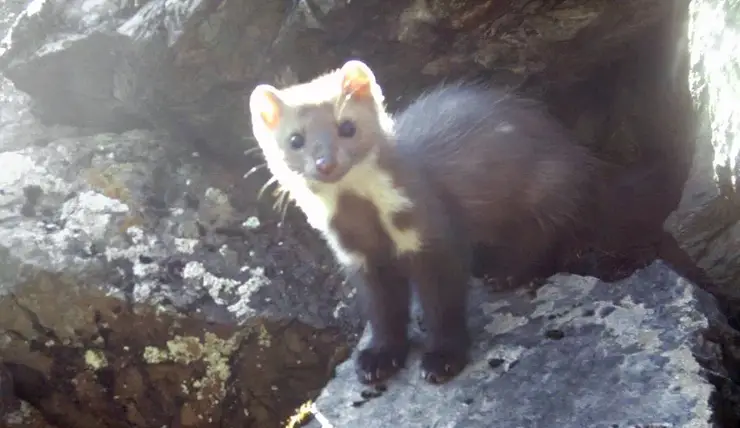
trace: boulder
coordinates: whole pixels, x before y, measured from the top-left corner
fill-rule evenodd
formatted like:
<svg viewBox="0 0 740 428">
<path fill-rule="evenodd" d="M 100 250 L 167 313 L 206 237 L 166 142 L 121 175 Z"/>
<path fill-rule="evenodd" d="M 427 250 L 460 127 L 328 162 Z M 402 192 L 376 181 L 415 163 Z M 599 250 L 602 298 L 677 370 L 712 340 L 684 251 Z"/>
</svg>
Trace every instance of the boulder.
<svg viewBox="0 0 740 428">
<path fill-rule="evenodd" d="M 251 143 L 242 111 L 242 91 L 261 81 L 285 83 L 305 79 L 336 66 L 347 57 L 360 57 L 372 64 L 392 95 L 391 104 L 402 101 L 442 78 L 488 78 L 516 87 L 533 78 L 562 84 L 584 80 L 597 68 L 627 56 L 631 44 L 672 12 L 672 2 L 653 0 L 627 0 L 616 3 L 599 0 L 582 0 L 557 4 L 541 1 L 490 2 L 483 4 L 471 1 L 454 2 L 405 0 L 396 2 L 288 1 L 251 0 L 247 1 L 193 0 L 184 1 L 33 0 L 5 39 L 0 61 L 3 72 L 20 89 L 32 95 L 41 117 L 50 122 L 102 128 L 117 132 L 142 126 L 143 122 L 169 130 L 225 160 L 239 161 L 243 149 Z"/>
<path fill-rule="evenodd" d="M 690 58 L 690 75 L 688 81 L 695 107 L 698 129 L 695 135 L 696 145 L 691 171 L 678 207 L 666 221 L 666 229 L 675 237 L 679 244 L 711 279 L 720 294 L 736 303 L 740 301 L 740 293 L 737 284 L 740 279 L 740 103 L 740 61 L 735 53 L 737 45 L 736 34 L 740 29 L 740 10 L 736 1 L 726 0 L 692 0 L 686 25 L 688 29 L 686 49 Z"/>
<path fill-rule="evenodd" d="M 540 288 L 488 295 L 479 286 L 471 297 L 469 317 L 475 343 L 471 363 L 460 376 L 441 387 L 426 383 L 418 373 L 419 353 L 413 353 L 400 375 L 378 388 L 362 387 L 357 380 L 352 362 L 343 363 L 316 401 L 313 410 L 318 418 L 307 426 L 317 428 L 361 426 L 369 428 L 396 426 L 411 428 L 434 426 L 477 428 L 482 427 L 558 427 L 562 428 L 661 427 L 720 427 L 716 402 L 718 390 L 706 375 L 728 376 L 722 368 L 722 345 L 706 332 L 727 330 L 727 322 L 712 296 L 678 275 L 662 262 L 656 262 L 621 281 L 609 283 L 591 277 L 556 275 Z"/>
<path fill-rule="evenodd" d="M 240 426 L 278 426 L 297 407 L 317 393 L 330 376 L 332 366 L 346 357 L 348 324 L 357 323 L 339 306 L 348 293 L 329 261 L 313 256 L 316 240 L 309 230 L 291 232 L 291 227 L 280 228 L 278 214 L 266 215 L 256 205 L 245 211 L 235 210 L 225 189 L 229 180 L 184 147 L 166 143 L 167 136 L 151 130 L 133 130 L 120 134 L 91 132 L 66 126 L 45 126 L 32 115 L 25 97 L 4 80 L 0 115 L 5 119 L 0 134 L 0 298 L 0 405 L 6 426 L 110 427 L 193 426 L 220 426 L 221 419 Z"/>
</svg>

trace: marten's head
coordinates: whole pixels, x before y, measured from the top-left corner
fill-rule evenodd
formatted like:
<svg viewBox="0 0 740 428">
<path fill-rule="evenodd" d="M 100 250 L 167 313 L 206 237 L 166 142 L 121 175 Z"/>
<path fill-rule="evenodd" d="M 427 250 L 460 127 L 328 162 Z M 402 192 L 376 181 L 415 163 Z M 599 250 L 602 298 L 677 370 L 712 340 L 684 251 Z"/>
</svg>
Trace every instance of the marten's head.
<svg viewBox="0 0 740 428">
<path fill-rule="evenodd" d="M 250 95 L 249 102 L 253 132 L 262 150 L 271 171 L 277 176 L 287 173 L 286 169 L 310 181 L 322 183 L 337 183 L 356 165 L 365 160 L 381 140 L 386 139 L 391 127 L 391 121 L 384 108 L 382 92 L 371 69 L 361 61 L 353 60 L 347 62 L 339 69 L 305 83 L 281 89 L 265 84 L 258 85 Z"/>
</svg>

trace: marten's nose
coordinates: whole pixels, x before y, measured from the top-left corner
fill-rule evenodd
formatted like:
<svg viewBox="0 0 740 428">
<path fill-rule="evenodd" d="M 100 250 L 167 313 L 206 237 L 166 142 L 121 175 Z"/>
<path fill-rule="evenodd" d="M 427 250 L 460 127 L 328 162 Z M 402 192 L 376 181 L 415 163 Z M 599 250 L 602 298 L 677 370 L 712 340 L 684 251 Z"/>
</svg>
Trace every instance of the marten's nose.
<svg viewBox="0 0 740 428">
<path fill-rule="evenodd" d="M 331 174 L 334 169 L 336 168 L 337 164 L 335 160 L 331 158 L 327 157 L 321 157 L 315 160 L 315 164 L 317 171 L 323 175 L 327 175 Z"/>
</svg>

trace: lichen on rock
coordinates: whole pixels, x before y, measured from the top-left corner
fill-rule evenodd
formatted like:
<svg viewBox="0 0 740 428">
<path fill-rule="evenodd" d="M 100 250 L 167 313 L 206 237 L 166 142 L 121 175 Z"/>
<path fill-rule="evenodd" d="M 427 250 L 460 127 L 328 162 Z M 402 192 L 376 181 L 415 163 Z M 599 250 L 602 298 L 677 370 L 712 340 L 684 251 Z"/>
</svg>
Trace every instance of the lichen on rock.
<svg viewBox="0 0 740 428">
<path fill-rule="evenodd" d="M 223 399 L 225 392 L 225 383 L 230 375 L 229 359 L 239 341 L 236 336 L 224 340 L 207 331 L 202 341 L 199 337 L 188 336 L 184 337 L 177 335 L 167 341 L 165 349 L 152 346 L 145 347 L 142 358 L 149 364 L 160 364 L 166 362 L 173 362 L 179 364 L 188 365 L 199 361 L 205 365 L 205 371 L 202 378 L 189 380 L 189 384 L 183 384 L 184 391 L 195 391 L 199 400 L 206 399 L 213 403 Z"/>
</svg>

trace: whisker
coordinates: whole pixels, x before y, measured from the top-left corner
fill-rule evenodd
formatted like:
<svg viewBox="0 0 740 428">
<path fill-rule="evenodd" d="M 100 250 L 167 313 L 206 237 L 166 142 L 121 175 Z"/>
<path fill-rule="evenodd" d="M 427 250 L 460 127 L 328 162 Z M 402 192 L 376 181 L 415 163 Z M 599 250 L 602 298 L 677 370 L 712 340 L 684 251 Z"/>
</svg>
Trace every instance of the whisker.
<svg viewBox="0 0 740 428">
<path fill-rule="evenodd" d="M 273 191 L 272 195 L 275 199 L 273 205 L 273 209 L 277 212 L 279 212 L 280 208 L 280 204 L 282 199 L 282 197 L 285 193 L 283 188 L 279 186 Z"/>
<path fill-rule="evenodd" d="M 264 164 L 258 165 L 252 168 L 246 173 L 244 174 L 243 179 L 248 179 L 251 175 L 260 170 L 266 167 L 267 165 L 265 162 Z"/>
<path fill-rule="evenodd" d="M 274 197 L 274 202 L 273 206 L 276 210 L 278 209 L 281 197 L 283 195 L 283 191 L 281 187 L 279 186 L 277 187 L 276 187 L 272 193 L 273 199 Z"/>
<path fill-rule="evenodd" d="M 284 192 L 285 198 L 284 196 L 283 210 L 280 224 L 284 224 L 286 215 L 289 208 L 290 202 L 290 196 L 288 192 Z"/>
<path fill-rule="evenodd" d="M 255 146 L 244 151 L 243 154 L 246 156 L 248 156 L 255 153 L 260 153 L 261 147 L 259 146 Z"/>
<path fill-rule="evenodd" d="M 274 176 L 268 179 L 266 183 L 262 186 L 258 193 L 257 198 L 258 199 L 260 199 L 264 191 L 271 185 L 277 182 L 277 178 Z"/>
<path fill-rule="evenodd" d="M 273 205 L 273 208 L 276 213 L 280 214 L 283 209 L 284 201 L 284 194 L 280 194 Z"/>
<path fill-rule="evenodd" d="M 274 207 L 276 212 L 280 212 L 282 208 L 282 204 L 284 203 L 284 200 L 286 192 L 283 188 L 279 187 L 273 192 L 273 196 L 275 199 Z"/>
</svg>

